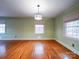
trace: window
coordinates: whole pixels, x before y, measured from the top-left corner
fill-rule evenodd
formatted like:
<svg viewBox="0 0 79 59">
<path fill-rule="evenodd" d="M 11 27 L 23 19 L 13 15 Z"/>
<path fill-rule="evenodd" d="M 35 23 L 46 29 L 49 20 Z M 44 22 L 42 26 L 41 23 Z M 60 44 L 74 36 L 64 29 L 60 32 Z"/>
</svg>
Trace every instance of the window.
<svg viewBox="0 0 79 59">
<path fill-rule="evenodd" d="M 38 34 L 43 34 L 44 32 L 44 25 L 35 25 L 35 33 Z"/>
<path fill-rule="evenodd" d="M 0 24 L 0 34 L 5 33 L 5 24 Z"/>
<path fill-rule="evenodd" d="M 66 22 L 65 25 L 65 34 L 67 37 L 78 38 L 79 38 L 79 20 L 75 20 L 75 21 Z"/>
</svg>

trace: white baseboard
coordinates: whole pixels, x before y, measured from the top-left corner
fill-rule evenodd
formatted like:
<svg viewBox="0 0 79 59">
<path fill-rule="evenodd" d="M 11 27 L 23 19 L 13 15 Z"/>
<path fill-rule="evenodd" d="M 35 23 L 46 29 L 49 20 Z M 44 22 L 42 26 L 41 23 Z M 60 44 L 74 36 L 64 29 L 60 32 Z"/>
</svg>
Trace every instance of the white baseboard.
<svg viewBox="0 0 79 59">
<path fill-rule="evenodd" d="M 9 39 L 11 38 L 8 38 L 4 39 L 0 39 L 1 40 L 55 40 L 55 38 L 13 38 Z"/>
<path fill-rule="evenodd" d="M 72 47 L 71 47 L 64 43 L 58 40 L 55 40 L 70 50 L 76 54 L 79 55 L 79 51 L 78 51 Z"/>
</svg>

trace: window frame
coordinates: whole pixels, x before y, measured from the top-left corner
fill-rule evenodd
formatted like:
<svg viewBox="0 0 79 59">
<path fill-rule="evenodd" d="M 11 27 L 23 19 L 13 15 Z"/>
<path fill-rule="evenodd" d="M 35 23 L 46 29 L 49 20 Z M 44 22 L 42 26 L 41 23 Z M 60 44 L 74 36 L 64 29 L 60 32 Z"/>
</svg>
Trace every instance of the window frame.
<svg viewBox="0 0 79 59">
<path fill-rule="evenodd" d="M 72 38 L 79 39 L 79 37 L 78 36 L 79 34 L 77 34 L 77 32 L 75 31 L 71 31 L 72 33 L 76 33 L 75 36 L 72 36 L 75 34 L 70 35 L 70 36 L 66 34 L 68 32 L 66 31 L 67 27 L 66 29 L 67 25 L 65 24 L 72 22 L 74 23 L 78 21 L 79 23 L 79 19 L 75 19 L 77 20 L 72 20 L 64 22 L 64 35 L 67 37 Z M 75 27 L 75 28 L 79 27 L 78 23 L 76 26 L 72 25 L 71 28 Z M 74 30 L 73 28 L 72 30 Z M 77 29 L 76 28 L 76 30 L 77 30 Z"/>
<path fill-rule="evenodd" d="M 0 34 L 5 34 L 6 32 L 6 25 L 4 23 L 0 23 L 0 29 L 3 29 L 4 29 L 4 30 L 0 32 Z M 1 28 L 1 24 L 3 27 Z"/>
<path fill-rule="evenodd" d="M 44 25 L 41 24 L 35 24 L 35 34 L 44 34 Z M 40 29 L 40 28 L 42 28 Z M 40 30 L 40 31 L 39 31 Z"/>
</svg>

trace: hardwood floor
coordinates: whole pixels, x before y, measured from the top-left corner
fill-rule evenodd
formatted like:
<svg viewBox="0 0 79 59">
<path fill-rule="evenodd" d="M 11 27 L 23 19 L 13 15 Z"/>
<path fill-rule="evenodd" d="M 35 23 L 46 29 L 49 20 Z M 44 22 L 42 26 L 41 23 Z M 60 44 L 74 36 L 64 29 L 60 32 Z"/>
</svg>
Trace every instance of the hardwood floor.
<svg viewBox="0 0 79 59">
<path fill-rule="evenodd" d="M 49 41 L 44 41 L 38 40 L 40 41 L 0 41 L 0 59 L 79 59 L 79 56 L 75 54 L 63 46 L 57 42 L 53 40 Z"/>
</svg>

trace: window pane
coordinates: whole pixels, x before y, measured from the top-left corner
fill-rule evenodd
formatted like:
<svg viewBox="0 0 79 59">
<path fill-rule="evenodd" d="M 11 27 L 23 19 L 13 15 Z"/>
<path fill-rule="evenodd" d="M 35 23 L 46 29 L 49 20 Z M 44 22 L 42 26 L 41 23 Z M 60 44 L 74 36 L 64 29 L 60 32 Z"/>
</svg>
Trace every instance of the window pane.
<svg viewBox="0 0 79 59">
<path fill-rule="evenodd" d="M 43 34 L 44 32 L 44 25 L 35 25 L 35 33 L 38 34 Z"/>
<path fill-rule="evenodd" d="M 5 33 L 5 24 L 0 24 L 0 33 Z"/>
<path fill-rule="evenodd" d="M 75 20 L 77 21 L 73 21 L 65 23 L 65 35 L 69 37 L 78 38 L 79 38 L 79 20 Z"/>
</svg>

